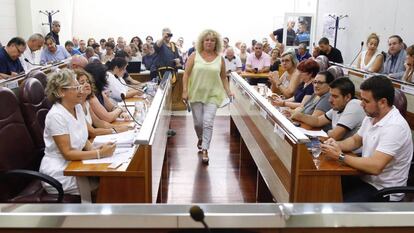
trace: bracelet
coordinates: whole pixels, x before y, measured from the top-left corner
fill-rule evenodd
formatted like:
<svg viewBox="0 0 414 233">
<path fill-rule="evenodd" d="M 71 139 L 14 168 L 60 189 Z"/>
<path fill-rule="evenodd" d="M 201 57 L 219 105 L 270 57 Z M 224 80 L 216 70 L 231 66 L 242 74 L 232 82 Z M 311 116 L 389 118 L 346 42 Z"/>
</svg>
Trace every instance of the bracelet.
<svg viewBox="0 0 414 233">
<path fill-rule="evenodd" d="M 97 159 L 100 159 L 101 158 L 99 150 L 100 149 L 96 150 L 97 154 Z"/>
</svg>

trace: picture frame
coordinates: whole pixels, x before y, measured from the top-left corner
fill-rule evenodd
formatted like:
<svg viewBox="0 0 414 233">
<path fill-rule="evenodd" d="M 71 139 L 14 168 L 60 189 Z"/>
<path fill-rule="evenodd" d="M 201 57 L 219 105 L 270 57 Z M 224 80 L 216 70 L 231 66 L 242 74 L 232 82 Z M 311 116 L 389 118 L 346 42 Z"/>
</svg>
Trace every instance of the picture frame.
<svg viewBox="0 0 414 233">
<path fill-rule="evenodd" d="M 301 43 L 305 43 L 308 49 L 313 48 L 315 30 L 315 26 L 316 20 L 314 15 L 309 13 L 285 13 L 284 21 L 284 25 L 283 42 L 286 48 L 296 48 Z"/>
</svg>

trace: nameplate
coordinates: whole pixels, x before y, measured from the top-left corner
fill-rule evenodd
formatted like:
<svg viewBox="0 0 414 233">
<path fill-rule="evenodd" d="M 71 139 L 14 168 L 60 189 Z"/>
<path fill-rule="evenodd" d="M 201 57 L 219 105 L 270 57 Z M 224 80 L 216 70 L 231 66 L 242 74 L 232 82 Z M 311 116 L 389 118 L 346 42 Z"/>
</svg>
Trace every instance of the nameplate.
<svg viewBox="0 0 414 233">
<path fill-rule="evenodd" d="M 18 82 L 16 79 L 15 81 L 11 81 L 6 84 L 6 87 L 10 89 L 13 89 L 18 88 Z"/>
<path fill-rule="evenodd" d="M 276 123 L 274 125 L 274 130 L 273 130 L 276 135 L 277 135 L 282 139 L 284 139 L 285 135 L 285 133 L 283 129 Z"/>
<path fill-rule="evenodd" d="M 260 115 L 265 119 L 267 119 L 267 112 L 263 109 L 260 108 Z"/>
<path fill-rule="evenodd" d="M 400 90 L 404 92 L 405 93 L 412 95 L 414 95 L 414 87 L 406 85 L 401 85 Z"/>
</svg>

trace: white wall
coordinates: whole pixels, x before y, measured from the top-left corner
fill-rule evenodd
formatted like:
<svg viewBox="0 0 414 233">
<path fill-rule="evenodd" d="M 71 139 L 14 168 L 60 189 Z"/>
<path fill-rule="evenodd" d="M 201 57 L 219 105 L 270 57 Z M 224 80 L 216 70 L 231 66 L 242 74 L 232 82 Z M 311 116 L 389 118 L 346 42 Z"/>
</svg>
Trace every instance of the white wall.
<svg viewBox="0 0 414 233">
<path fill-rule="evenodd" d="M 369 34 L 374 32 L 380 35 L 380 50 L 387 51 L 387 38 L 391 35 L 396 34 L 400 35 L 408 46 L 414 44 L 414 28 L 411 24 L 412 22 L 411 18 L 414 7 L 414 1 L 410 0 L 323 0 L 319 0 L 318 16 L 317 37 L 316 42 L 321 36 L 323 31 L 324 15 L 331 13 L 338 15 L 349 15 L 349 17 L 341 21 L 342 25 L 347 26 L 346 30 L 339 30 L 338 37 L 337 47 L 341 50 L 346 64 L 350 63 L 358 52 L 361 40 L 365 42 Z"/>
<path fill-rule="evenodd" d="M 174 35 L 173 41 L 182 35 L 185 40 L 185 47 L 191 47 L 191 41 L 195 39 L 202 30 L 209 28 L 217 30 L 223 36 L 229 37 L 231 45 L 239 39 L 249 44 L 252 39 L 261 39 L 268 36 L 272 31 L 282 26 L 285 12 L 293 12 L 297 8 L 300 12 L 315 13 L 317 0 L 297 0 L 293 1 L 277 0 L 237 0 L 220 0 L 198 1 L 177 0 L 173 1 L 165 0 L 158 0 L 153 2 L 128 0 L 117 0 L 115 4 L 107 4 L 114 1 L 90 0 L 74 0 L 73 34 L 85 39 L 92 37 L 97 39 L 122 36 L 128 41 L 137 34 L 143 41 L 147 35 L 151 35 L 156 39 L 160 38 L 162 28 L 170 27 Z"/>
<path fill-rule="evenodd" d="M 4 45 L 6 45 L 9 40 L 17 35 L 16 14 L 15 4 L 15 0 L 0 0 L 0 42 Z"/>
</svg>

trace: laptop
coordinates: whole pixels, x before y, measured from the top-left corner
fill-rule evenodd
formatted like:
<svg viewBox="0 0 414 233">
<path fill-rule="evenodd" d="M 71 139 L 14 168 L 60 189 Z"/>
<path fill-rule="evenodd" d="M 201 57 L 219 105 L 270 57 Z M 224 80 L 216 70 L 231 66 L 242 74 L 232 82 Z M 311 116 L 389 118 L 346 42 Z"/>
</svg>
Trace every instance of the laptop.
<svg viewBox="0 0 414 233">
<path fill-rule="evenodd" d="M 128 62 L 128 64 L 126 68 L 127 72 L 130 73 L 140 73 L 141 69 L 141 62 L 137 61 L 130 61 L 132 62 Z"/>
</svg>

